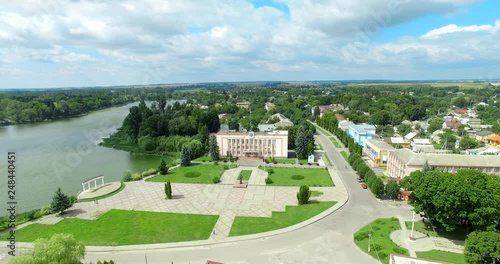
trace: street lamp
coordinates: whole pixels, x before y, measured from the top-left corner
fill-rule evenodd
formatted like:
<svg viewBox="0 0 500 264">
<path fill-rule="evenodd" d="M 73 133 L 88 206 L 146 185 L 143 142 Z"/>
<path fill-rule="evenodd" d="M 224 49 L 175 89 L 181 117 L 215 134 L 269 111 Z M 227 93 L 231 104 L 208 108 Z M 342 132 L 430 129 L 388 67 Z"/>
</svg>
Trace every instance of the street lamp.
<svg viewBox="0 0 500 264">
<path fill-rule="evenodd" d="M 371 235 L 372 237 L 371 230 L 368 235 L 369 236 L 368 251 L 369 253 L 370 251 L 371 247 L 370 249 L 371 241 Z"/>
</svg>

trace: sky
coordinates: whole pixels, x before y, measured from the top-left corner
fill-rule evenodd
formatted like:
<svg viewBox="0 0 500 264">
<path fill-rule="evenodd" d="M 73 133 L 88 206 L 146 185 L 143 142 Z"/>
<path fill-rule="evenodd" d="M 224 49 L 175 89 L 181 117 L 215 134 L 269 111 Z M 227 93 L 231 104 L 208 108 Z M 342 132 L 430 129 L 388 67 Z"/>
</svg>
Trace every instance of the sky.
<svg viewBox="0 0 500 264">
<path fill-rule="evenodd" d="M 32 88 L 73 87 L 178 83 L 250 81 L 364 80 L 369 79 L 400 80 L 449 80 L 458 79 L 491 80 L 500 78 L 500 1 L 496 0 L 223 0 L 133 0 L 32 0 L 16 1 L 0 0 L 0 88 Z"/>
</svg>

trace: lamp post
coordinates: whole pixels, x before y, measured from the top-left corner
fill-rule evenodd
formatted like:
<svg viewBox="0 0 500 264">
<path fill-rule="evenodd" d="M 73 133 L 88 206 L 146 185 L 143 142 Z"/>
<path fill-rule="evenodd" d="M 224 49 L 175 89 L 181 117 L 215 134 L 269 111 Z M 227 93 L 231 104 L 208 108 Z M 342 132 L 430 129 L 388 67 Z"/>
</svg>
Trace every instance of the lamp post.
<svg viewBox="0 0 500 264">
<path fill-rule="evenodd" d="M 415 218 L 415 211 L 412 211 L 413 216 L 412 219 L 412 226 L 411 233 L 409 239 L 411 240 L 415 240 L 414 236 L 414 232 Z"/>
<path fill-rule="evenodd" d="M 369 253 L 371 249 L 371 247 L 370 249 L 371 241 L 371 234 L 372 236 L 371 232 L 371 230 L 368 235 L 369 236 L 368 251 Z"/>
</svg>

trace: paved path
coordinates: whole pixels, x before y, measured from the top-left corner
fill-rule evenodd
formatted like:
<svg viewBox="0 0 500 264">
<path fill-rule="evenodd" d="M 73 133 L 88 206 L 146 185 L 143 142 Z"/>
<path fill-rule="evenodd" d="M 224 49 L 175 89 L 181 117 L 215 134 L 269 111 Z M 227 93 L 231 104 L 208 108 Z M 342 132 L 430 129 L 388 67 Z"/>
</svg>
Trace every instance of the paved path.
<svg viewBox="0 0 500 264">
<path fill-rule="evenodd" d="M 248 236 L 246 241 L 226 240 L 222 243 L 208 245 L 204 244 L 188 243 L 174 243 L 167 245 L 153 245 L 131 246 L 117 248 L 95 247 L 87 247 L 87 253 L 85 261 L 94 261 L 112 258 L 117 263 L 144 263 L 146 255 L 149 263 L 168 263 L 172 260 L 175 264 L 186 263 L 205 263 L 206 259 L 216 260 L 227 264 L 232 263 L 244 264 L 249 263 L 341 263 L 377 263 L 377 261 L 360 250 L 353 242 L 353 234 L 362 227 L 376 219 L 382 217 L 400 216 L 406 219 L 411 219 L 411 210 L 404 208 L 392 207 L 378 202 L 368 190 L 361 189 L 356 179 L 356 173 L 349 168 L 347 163 L 326 136 L 320 134 L 316 137 L 321 143 L 333 164 L 334 177 L 338 177 L 335 188 L 343 186 L 349 194 L 346 204 L 332 214 L 296 230 L 287 229 L 271 234 Z M 344 168 L 336 172 L 335 168 Z"/>
</svg>

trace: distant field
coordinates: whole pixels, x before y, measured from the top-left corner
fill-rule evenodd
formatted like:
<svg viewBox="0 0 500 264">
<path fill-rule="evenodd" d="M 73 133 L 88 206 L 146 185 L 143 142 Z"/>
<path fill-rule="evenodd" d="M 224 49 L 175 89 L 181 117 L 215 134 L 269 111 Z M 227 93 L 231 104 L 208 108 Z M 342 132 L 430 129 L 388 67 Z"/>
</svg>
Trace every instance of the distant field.
<svg viewBox="0 0 500 264">
<path fill-rule="evenodd" d="M 351 87 L 362 86 L 391 86 L 408 87 L 418 85 L 429 85 L 435 87 L 448 87 L 457 86 L 461 89 L 481 89 L 487 87 L 487 84 L 483 83 L 461 82 L 442 82 L 444 83 L 438 82 L 440 83 L 356 83 L 348 84 L 346 85 Z"/>
</svg>

